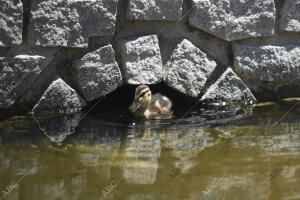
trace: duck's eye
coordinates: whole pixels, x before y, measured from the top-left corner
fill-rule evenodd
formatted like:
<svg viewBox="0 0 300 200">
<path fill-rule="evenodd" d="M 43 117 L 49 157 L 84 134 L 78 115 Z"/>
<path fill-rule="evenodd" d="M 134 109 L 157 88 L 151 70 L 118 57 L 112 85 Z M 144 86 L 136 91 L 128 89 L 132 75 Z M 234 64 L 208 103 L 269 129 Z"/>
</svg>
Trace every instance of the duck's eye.
<svg viewBox="0 0 300 200">
<path fill-rule="evenodd" d="M 146 95 L 148 93 L 146 92 L 150 92 L 148 91 L 146 91 L 142 93 L 138 96 L 142 97 Z"/>
</svg>

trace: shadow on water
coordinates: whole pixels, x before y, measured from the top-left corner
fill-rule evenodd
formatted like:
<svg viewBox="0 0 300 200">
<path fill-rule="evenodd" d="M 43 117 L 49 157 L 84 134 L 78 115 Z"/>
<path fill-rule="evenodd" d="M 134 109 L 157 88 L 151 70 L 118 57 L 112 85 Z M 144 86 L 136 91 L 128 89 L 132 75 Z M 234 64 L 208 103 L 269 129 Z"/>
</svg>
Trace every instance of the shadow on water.
<svg viewBox="0 0 300 200">
<path fill-rule="evenodd" d="M 197 101 L 197 99 L 188 98 L 184 95 L 162 83 L 159 84 L 149 85 L 149 86 L 153 94 L 158 92 L 169 97 L 173 103 L 172 110 L 174 114 L 173 118 L 161 120 L 157 119 L 147 120 L 134 117 L 128 110 L 128 108 L 133 100 L 136 86 L 129 85 L 125 85 L 119 88 L 115 91 L 111 93 L 105 98 L 101 99 L 100 104 L 97 100 L 91 103 L 90 106 L 85 109 L 86 112 L 102 121 L 113 126 L 120 126 L 130 128 L 146 127 L 167 129 L 172 128 L 186 128 L 194 126 L 217 126 L 238 120 L 252 115 L 252 106 L 209 106 Z"/>
<path fill-rule="evenodd" d="M 137 120 L 124 111 L 120 111 L 121 115 L 114 115 L 112 110 L 108 110 L 110 116 L 98 107 L 87 115 L 80 113 L 69 115 L 15 117 L 0 123 L 0 190 L 6 191 L 6 197 L 13 199 L 131 199 L 233 199 L 299 199 L 300 195 L 299 183 L 300 179 L 300 105 L 286 113 L 296 101 L 260 104 L 250 107 L 220 107 L 216 108 L 199 106 L 183 119 L 179 117 L 184 111 L 177 111 L 178 115 L 174 119 L 166 120 Z M 7 187 L 17 180 L 21 180 L 13 190 L 8 192 Z"/>
</svg>

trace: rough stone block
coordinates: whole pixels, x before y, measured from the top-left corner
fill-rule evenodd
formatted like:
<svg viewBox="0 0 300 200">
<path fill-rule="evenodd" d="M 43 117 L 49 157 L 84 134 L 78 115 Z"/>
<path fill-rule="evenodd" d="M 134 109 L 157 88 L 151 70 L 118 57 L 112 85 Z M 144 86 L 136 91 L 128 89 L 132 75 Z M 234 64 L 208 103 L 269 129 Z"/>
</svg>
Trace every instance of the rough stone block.
<svg viewBox="0 0 300 200">
<path fill-rule="evenodd" d="M 175 49 L 165 67 L 166 71 L 164 77 L 164 82 L 169 86 L 189 96 L 193 97 L 197 97 L 200 93 L 204 86 L 207 80 L 210 75 L 214 70 L 217 64 L 212 60 L 203 52 L 189 41 L 184 39 Z"/>
<path fill-rule="evenodd" d="M 83 0 L 70 1 L 62 0 L 33 0 L 31 3 L 31 13 L 30 22 L 28 30 L 28 39 L 30 43 L 43 46 L 52 46 L 75 47 L 82 48 L 88 46 L 88 38 L 91 37 L 107 35 L 112 35 L 115 28 L 117 5 L 117 0 L 89 0 L 91 1 Z"/>
<path fill-rule="evenodd" d="M 15 101 L 21 95 L 33 84 L 35 80 L 47 65 L 51 61 L 52 57 L 46 57 L 35 55 L 37 56 L 25 55 L 18 55 L 14 57 L 5 57 L 0 58 L 0 80 L 1 84 L 0 85 L 0 108 L 7 108 L 11 106 Z"/>
<path fill-rule="evenodd" d="M 300 0 L 285 0 L 284 3 L 281 13 L 280 28 L 282 30 L 293 32 L 300 32 Z"/>
<path fill-rule="evenodd" d="M 288 82 L 294 80 L 300 80 L 300 46 L 266 46 L 254 47 L 239 45 L 234 45 L 234 54 L 235 58 L 234 63 L 235 69 L 238 71 L 245 72 L 242 74 L 247 74 L 264 81 L 277 81 Z"/>
<path fill-rule="evenodd" d="M 115 53 L 111 45 L 108 45 L 87 54 L 82 58 L 74 62 L 74 67 L 77 75 L 76 80 L 80 88 L 82 93 L 87 101 L 91 101 L 108 94 L 123 84 L 123 79 L 118 65 L 115 59 Z"/>
<path fill-rule="evenodd" d="M 23 5 L 21 1 L 22 0 L 0 0 L 0 47 L 10 46 L 15 45 L 20 45 L 22 42 L 22 37 L 23 15 Z"/>
<path fill-rule="evenodd" d="M 266 88 L 272 91 L 274 95 L 276 90 L 280 87 L 284 85 L 288 85 L 293 84 L 299 85 L 300 81 L 300 46 L 263 46 L 255 47 L 239 45 L 234 45 L 234 68 L 235 70 L 243 80 L 247 80 L 249 82 L 248 87 L 254 91 L 258 91 L 262 89 L 262 88 Z M 294 90 L 290 95 L 296 94 L 297 92 L 294 88 Z M 289 93 L 286 90 L 285 93 Z"/>
<path fill-rule="evenodd" d="M 192 5 L 192 11 L 189 17 L 189 23 L 193 26 L 227 41 L 237 40 L 251 37 L 270 36 L 274 35 L 275 15 L 275 7 L 274 0 L 193 0 Z"/>
<path fill-rule="evenodd" d="M 209 87 L 201 98 L 202 101 L 215 102 L 241 103 L 254 103 L 256 100 L 254 96 L 249 89 L 237 75 L 233 72 L 231 68 L 228 68 L 221 76 L 218 80 Z"/>
<path fill-rule="evenodd" d="M 76 112 L 78 111 L 86 105 L 85 101 L 80 97 L 74 89 L 73 89 L 60 78 L 51 83 L 51 84 L 44 93 L 38 103 L 34 106 L 33 111 L 34 112 L 40 112 L 45 111 L 54 112 L 58 112 L 62 110 L 66 112 Z"/>
<path fill-rule="evenodd" d="M 127 16 L 129 19 L 138 20 L 161 20 L 176 21 L 180 19 L 182 12 L 182 6 L 183 0 L 129 0 L 129 4 L 127 14 L 128 12 Z"/>
<path fill-rule="evenodd" d="M 162 68 L 162 61 L 160 52 L 159 43 L 158 39 L 156 35 L 146 36 L 140 37 L 136 39 L 130 40 L 122 43 L 122 53 L 123 65 L 125 73 L 125 79 L 127 83 L 136 85 L 141 84 L 153 84 L 161 82 L 162 78 L 163 69 Z"/>
</svg>

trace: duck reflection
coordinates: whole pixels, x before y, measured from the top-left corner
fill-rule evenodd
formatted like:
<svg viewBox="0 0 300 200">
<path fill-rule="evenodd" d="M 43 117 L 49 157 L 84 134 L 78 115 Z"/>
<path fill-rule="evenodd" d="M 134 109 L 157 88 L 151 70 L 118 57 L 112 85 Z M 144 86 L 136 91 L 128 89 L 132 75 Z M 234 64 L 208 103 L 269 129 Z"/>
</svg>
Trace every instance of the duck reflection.
<svg viewBox="0 0 300 200">
<path fill-rule="evenodd" d="M 75 150 L 76 148 L 77 156 L 84 166 L 96 168 L 94 170 L 103 178 L 108 181 L 112 179 L 115 180 L 116 178 L 121 176 L 128 184 L 152 184 L 155 182 L 158 165 L 158 159 L 160 156 L 160 140 L 157 136 L 156 132 L 151 130 L 152 129 L 143 126 L 140 128 L 131 128 L 121 126 L 117 124 L 111 124 L 93 117 L 88 115 L 80 124 L 77 128 L 79 134 L 73 136 Z M 118 169 L 123 169 L 121 173 Z"/>
</svg>

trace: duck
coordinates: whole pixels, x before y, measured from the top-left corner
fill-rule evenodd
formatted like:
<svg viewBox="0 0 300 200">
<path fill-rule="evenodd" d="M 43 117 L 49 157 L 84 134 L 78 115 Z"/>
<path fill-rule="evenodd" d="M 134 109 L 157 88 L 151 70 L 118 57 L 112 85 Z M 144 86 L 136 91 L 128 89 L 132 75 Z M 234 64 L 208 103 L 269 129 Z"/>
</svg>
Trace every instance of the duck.
<svg viewBox="0 0 300 200">
<path fill-rule="evenodd" d="M 160 118 L 158 119 L 167 118 L 171 118 L 173 114 L 173 113 L 171 109 L 172 105 L 172 101 L 167 97 L 159 93 L 153 94 L 152 96 L 152 93 L 150 89 L 147 85 L 141 85 L 136 88 L 135 93 L 134 99 L 130 106 L 129 107 L 130 112 L 134 115 L 139 117 L 150 118 Z"/>
</svg>

